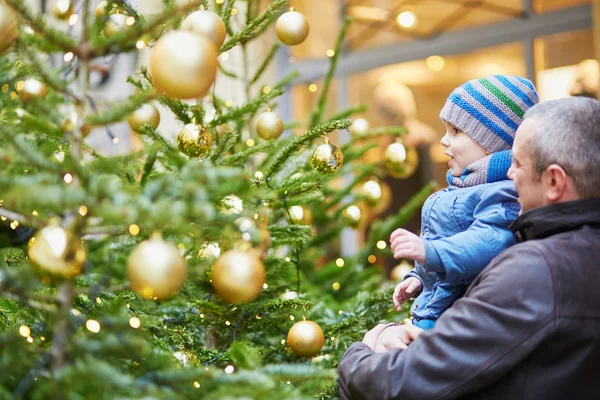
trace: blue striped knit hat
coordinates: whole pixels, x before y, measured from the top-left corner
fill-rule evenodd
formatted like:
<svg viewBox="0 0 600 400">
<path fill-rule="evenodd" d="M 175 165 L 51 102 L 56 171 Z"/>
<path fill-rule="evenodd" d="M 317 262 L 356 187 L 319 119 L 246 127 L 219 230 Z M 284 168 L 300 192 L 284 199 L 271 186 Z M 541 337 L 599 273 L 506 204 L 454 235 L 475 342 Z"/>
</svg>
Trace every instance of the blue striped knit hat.
<svg viewBox="0 0 600 400">
<path fill-rule="evenodd" d="M 539 102 L 538 94 L 532 82 L 524 78 L 514 76 L 496 75 L 470 81 L 455 89 L 449 97 L 440 113 L 441 119 L 454 125 L 469 136 L 490 153 L 511 149 L 516 130 L 520 124 L 527 109 Z"/>
</svg>

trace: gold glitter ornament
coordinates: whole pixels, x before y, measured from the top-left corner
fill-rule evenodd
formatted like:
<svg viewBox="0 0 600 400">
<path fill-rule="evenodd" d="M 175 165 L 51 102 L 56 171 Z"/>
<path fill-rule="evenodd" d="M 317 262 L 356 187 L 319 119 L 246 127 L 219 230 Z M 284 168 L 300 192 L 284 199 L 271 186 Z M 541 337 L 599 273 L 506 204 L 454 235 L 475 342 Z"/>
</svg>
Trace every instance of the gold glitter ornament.
<svg viewBox="0 0 600 400">
<path fill-rule="evenodd" d="M 19 35 L 19 16 L 11 7 L 0 1 L 0 54 L 7 50 L 17 39 Z"/>
<path fill-rule="evenodd" d="M 161 37 L 152 48 L 150 56 L 150 66 L 154 86 L 170 98 L 183 99 L 197 99 L 206 95 L 215 81 L 217 70 L 218 49 L 210 39 L 203 35 L 183 30 L 169 31 Z"/>
<path fill-rule="evenodd" d="M 127 272 L 133 289 L 143 297 L 149 299 L 157 299 L 161 300 L 176 294 L 185 281 L 187 273 L 186 261 L 177 247 L 170 243 L 163 240 L 159 233 L 154 233 L 150 239 L 140 242 L 127 259 Z"/>
<path fill-rule="evenodd" d="M 311 357 L 319 353 L 323 346 L 325 341 L 323 331 L 319 325 L 312 321 L 305 320 L 298 322 L 292 326 L 288 333 L 287 341 L 290 348 L 297 355 L 303 357 Z"/>
<path fill-rule="evenodd" d="M 223 44 L 226 37 L 226 27 L 220 16 L 213 12 L 208 10 L 199 10 L 188 15 L 181 24 L 180 29 L 202 34 L 209 38 L 215 45 L 218 50 Z"/>
<path fill-rule="evenodd" d="M 413 269 L 413 265 L 406 261 L 402 261 L 402 262 L 392 269 L 390 273 L 390 280 L 395 281 L 400 281 L 404 280 L 404 277 Z"/>
<path fill-rule="evenodd" d="M 128 120 L 129 125 L 134 132 L 139 132 L 141 127 L 142 127 L 146 124 L 148 124 L 154 128 L 157 128 L 160 122 L 160 115 L 156 107 L 150 104 L 144 104 L 139 108 L 129 115 Z"/>
<path fill-rule="evenodd" d="M 256 121 L 255 126 L 257 133 L 262 139 L 266 140 L 279 138 L 283 132 L 284 128 L 283 122 L 279 116 L 274 112 L 270 111 L 266 111 L 259 115 Z"/>
<path fill-rule="evenodd" d="M 343 163 L 343 155 L 341 151 L 337 146 L 330 144 L 328 138 L 325 138 L 325 143 L 318 146 L 313 153 L 311 160 L 312 167 L 319 172 L 326 175 L 335 173 L 340 169 Z"/>
<path fill-rule="evenodd" d="M 53 9 L 53 13 L 56 18 L 60 20 L 68 20 L 74 13 L 74 8 L 72 0 L 56 0 Z"/>
<path fill-rule="evenodd" d="M 84 267 L 87 260 L 87 254 L 81 242 L 81 239 L 59 225 L 58 221 L 52 221 L 49 225 L 40 230 L 29 242 L 28 253 L 29 258 L 33 265 L 37 267 L 43 272 L 55 276 L 60 276 L 64 278 L 70 278 L 80 274 Z"/>
<path fill-rule="evenodd" d="M 265 269 L 262 261 L 254 251 L 230 250 L 222 255 L 216 262 L 211 277 L 212 285 L 219 296 L 226 301 L 230 303 L 241 303 L 250 301 L 257 297 L 262 291 L 265 280 Z"/>
<path fill-rule="evenodd" d="M 290 11 L 283 13 L 277 20 L 275 27 L 278 38 L 285 44 L 289 46 L 294 46 L 303 42 L 309 34 L 309 25 L 304 15 L 291 9 Z"/>
<path fill-rule="evenodd" d="M 115 35 L 124 29 L 128 28 L 126 21 L 129 15 L 123 14 L 111 14 L 104 24 L 103 32 L 105 37 L 108 39 Z"/>
<path fill-rule="evenodd" d="M 291 206 L 289 209 L 290 216 L 294 224 L 310 225 L 312 221 L 312 213 L 308 207 L 304 206 Z"/>
<path fill-rule="evenodd" d="M 177 141 L 179 150 L 190 157 L 201 157 L 205 155 L 209 152 L 212 142 L 212 138 L 209 130 L 202 126 L 194 124 L 186 124 L 178 136 Z"/>
<path fill-rule="evenodd" d="M 419 155 L 415 148 L 406 146 L 399 142 L 396 142 L 389 145 L 386 149 L 384 155 L 385 165 L 389 173 L 392 177 L 402 179 L 410 177 L 417 169 L 419 160 Z"/>
<path fill-rule="evenodd" d="M 46 86 L 41 82 L 36 79 L 30 78 L 24 81 L 22 88 L 18 92 L 22 102 L 27 103 L 31 101 L 35 98 L 40 99 L 45 99 L 47 92 Z"/>
<path fill-rule="evenodd" d="M 357 228 L 360 227 L 364 220 L 364 216 L 362 211 L 360 207 L 356 205 L 350 205 L 343 209 L 341 216 L 343 221 L 349 226 L 353 228 Z"/>
<path fill-rule="evenodd" d="M 367 120 L 363 118 L 358 118 L 354 120 L 352 124 L 348 129 L 353 135 L 361 136 L 365 136 L 368 132 L 369 128 L 369 124 Z"/>
</svg>

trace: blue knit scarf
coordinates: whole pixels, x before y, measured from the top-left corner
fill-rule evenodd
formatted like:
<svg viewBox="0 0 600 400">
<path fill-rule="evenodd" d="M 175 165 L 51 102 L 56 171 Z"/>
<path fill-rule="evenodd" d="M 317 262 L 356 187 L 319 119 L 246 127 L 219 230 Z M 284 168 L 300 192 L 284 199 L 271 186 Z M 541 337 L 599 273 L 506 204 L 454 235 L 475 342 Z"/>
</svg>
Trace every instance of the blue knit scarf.
<svg viewBox="0 0 600 400">
<path fill-rule="evenodd" d="M 512 162 L 511 150 L 505 150 L 494 153 L 475 162 L 467 166 L 460 177 L 454 177 L 449 169 L 446 176 L 450 188 L 460 188 L 471 187 L 476 185 L 495 182 L 510 179 L 506 176 Z"/>
</svg>

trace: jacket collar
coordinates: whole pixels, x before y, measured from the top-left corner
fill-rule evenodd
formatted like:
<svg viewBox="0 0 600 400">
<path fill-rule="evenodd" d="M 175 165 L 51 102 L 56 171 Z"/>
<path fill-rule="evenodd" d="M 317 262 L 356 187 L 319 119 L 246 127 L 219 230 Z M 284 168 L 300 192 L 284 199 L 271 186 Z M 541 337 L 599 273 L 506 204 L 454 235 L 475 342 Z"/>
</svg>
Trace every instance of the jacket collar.
<svg viewBox="0 0 600 400">
<path fill-rule="evenodd" d="M 560 233 L 577 229 L 585 225 L 595 225 L 600 226 L 600 199 L 589 199 L 555 204 L 536 208 L 526 212 L 519 216 L 509 227 L 515 235 L 516 239 L 520 242 L 536 239 L 542 239 Z"/>
</svg>

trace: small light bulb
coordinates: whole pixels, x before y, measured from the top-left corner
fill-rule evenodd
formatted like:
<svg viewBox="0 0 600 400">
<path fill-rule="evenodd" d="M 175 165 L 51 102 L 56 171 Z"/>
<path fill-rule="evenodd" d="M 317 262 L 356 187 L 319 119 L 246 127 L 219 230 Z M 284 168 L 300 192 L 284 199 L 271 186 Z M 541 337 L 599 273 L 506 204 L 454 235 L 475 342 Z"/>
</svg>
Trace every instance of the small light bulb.
<svg viewBox="0 0 600 400">
<path fill-rule="evenodd" d="M 25 325 L 21 325 L 19 329 L 19 334 L 24 337 L 29 337 L 31 332 L 29 327 Z"/>
<path fill-rule="evenodd" d="M 229 365 L 224 369 L 225 373 L 229 374 L 233 373 L 235 369 L 233 365 Z"/>
<path fill-rule="evenodd" d="M 318 89 L 316 84 L 313 84 L 309 85 L 309 91 L 315 93 L 313 92 L 317 92 Z"/>
<path fill-rule="evenodd" d="M 140 232 L 140 228 L 138 225 L 134 224 L 133 224 L 129 226 L 129 233 L 134 236 L 138 235 Z"/>
<path fill-rule="evenodd" d="M 387 245 L 385 241 L 381 240 L 377 242 L 377 248 L 380 249 L 385 249 Z"/>
<path fill-rule="evenodd" d="M 369 255 L 368 258 L 368 262 L 372 264 L 376 262 L 376 258 L 377 259 L 375 255 Z"/>
<path fill-rule="evenodd" d="M 69 173 L 68 173 L 64 175 L 64 178 L 63 178 L 66 183 L 69 184 L 73 181 L 73 176 Z"/>
<path fill-rule="evenodd" d="M 268 288 L 268 284 L 266 283 L 263 284 L 263 289 L 267 289 Z"/>
<path fill-rule="evenodd" d="M 70 62 L 74 57 L 74 53 L 72 52 L 67 52 L 64 56 L 64 61 L 66 62 Z"/>
<path fill-rule="evenodd" d="M 333 57 L 335 55 L 335 51 L 333 49 L 329 49 L 328 51 L 327 49 L 326 55 L 329 57 Z"/>
<path fill-rule="evenodd" d="M 255 142 L 253 139 L 249 139 L 246 141 L 246 145 L 249 147 L 250 147 L 254 146 Z"/>
<path fill-rule="evenodd" d="M 272 90 L 270 86 L 265 86 L 264 88 L 263 86 L 262 92 L 265 94 L 267 94 L 271 92 Z"/>
<path fill-rule="evenodd" d="M 91 319 L 86 321 L 86 327 L 90 332 L 97 333 L 99 332 L 101 327 L 99 322 L 95 320 Z"/>
<path fill-rule="evenodd" d="M 143 40 L 138 40 L 136 43 L 136 47 L 137 49 L 141 49 L 145 47 L 146 45 L 145 41 Z"/>
<path fill-rule="evenodd" d="M 68 20 L 69 25 L 74 26 L 78 21 L 78 14 L 74 14 L 69 17 L 69 22 Z"/>
<path fill-rule="evenodd" d="M 140 327 L 141 326 L 141 322 L 137 317 L 133 317 L 129 319 L 129 323 L 132 328 L 136 329 Z"/>
<path fill-rule="evenodd" d="M 340 289 L 340 284 L 338 282 L 334 282 L 332 285 L 333 290 L 337 291 L 338 290 Z"/>
<path fill-rule="evenodd" d="M 85 216 L 88 212 L 88 208 L 84 205 L 82 205 L 81 207 L 80 205 L 79 212 L 81 216 Z"/>
<path fill-rule="evenodd" d="M 341 268 L 342 267 L 346 264 L 345 263 L 343 259 L 342 258 L 338 258 L 337 260 L 336 258 L 336 265 Z"/>
<path fill-rule="evenodd" d="M 198 381 L 195 381 L 193 384 L 194 387 L 199 388 L 200 388 L 201 385 L 200 384 Z"/>
</svg>

